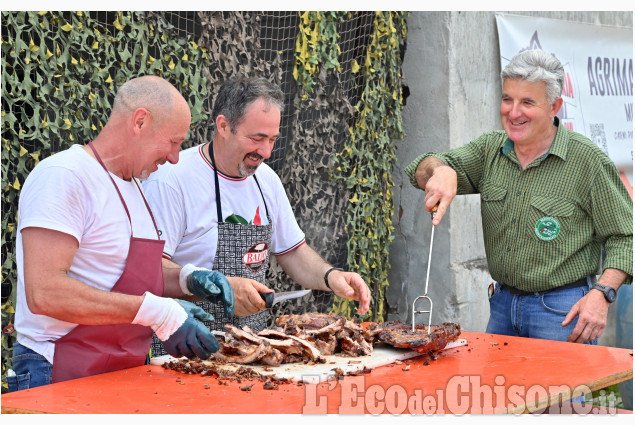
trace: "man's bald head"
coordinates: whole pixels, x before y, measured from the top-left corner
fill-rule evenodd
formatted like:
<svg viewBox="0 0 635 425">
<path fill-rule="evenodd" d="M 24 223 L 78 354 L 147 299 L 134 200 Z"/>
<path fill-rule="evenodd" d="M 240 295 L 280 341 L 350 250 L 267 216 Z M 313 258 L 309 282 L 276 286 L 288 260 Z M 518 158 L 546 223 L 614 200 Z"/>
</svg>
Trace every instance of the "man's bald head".
<svg viewBox="0 0 635 425">
<path fill-rule="evenodd" d="M 139 108 L 146 108 L 157 122 L 161 122 L 174 111 L 174 107 L 182 109 L 188 104 L 175 87 L 165 79 L 155 76 L 142 76 L 128 81 L 121 86 L 117 92 L 114 101 L 111 116 L 115 116 L 131 112 Z"/>
</svg>

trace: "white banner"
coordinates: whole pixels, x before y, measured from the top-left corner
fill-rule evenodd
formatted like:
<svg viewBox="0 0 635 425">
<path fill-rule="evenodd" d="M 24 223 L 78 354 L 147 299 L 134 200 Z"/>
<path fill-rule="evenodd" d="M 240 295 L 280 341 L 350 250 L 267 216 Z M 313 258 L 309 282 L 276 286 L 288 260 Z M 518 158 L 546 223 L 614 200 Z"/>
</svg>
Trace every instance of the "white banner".
<svg viewBox="0 0 635 425">
<path fill-rule="evenodd" d="M 538 48 L 551 53 L 561 61 L 565 70 L 565 79 L 563 93 L 564 104 L 558 116 L 567 128 L 585 135 L 601 147 L 632 182 L 633 148 L 633 30 L 628 29 L 541 18 L 514 15 L 496 14 L 500 48 L 501 68 L 505 67 L 512 57 L 521 51 Z"/>
</svg>

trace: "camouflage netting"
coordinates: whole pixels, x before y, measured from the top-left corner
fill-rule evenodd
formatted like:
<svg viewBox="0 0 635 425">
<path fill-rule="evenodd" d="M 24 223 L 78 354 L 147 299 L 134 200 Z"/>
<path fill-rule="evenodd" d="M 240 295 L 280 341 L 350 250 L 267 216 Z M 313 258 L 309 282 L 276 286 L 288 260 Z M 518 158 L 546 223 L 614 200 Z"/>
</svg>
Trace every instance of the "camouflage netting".
<svg viewBox="0 0 635 425">
<path fill-rule="evenodd" d="M 395 161 L 391 139 L 401 138 L 401 61 L 406 35 L 406 12 L 275 12 L 2 12 L 2 336 L 3 390 L 14 335 L 12 325 L 15 301 L 15 233 L 19 190 L 30 170 L 42 159 L 75 143 L 85 143 L 97 134 L 106 121 L 115 92 L 123 82 L 138 75 L 157 74 L 171 81 L 189 102 L 193 115 L 189 146 L 210 140 L 213 124 L 209 118 L 215 96 L 223 81 L 243 75 L 262 76 L 280 85 L 287 99 L 281 123 L 281 135 L 268 162 L 282 179 L 298 221 L 310 245 L 330 263 L 359 272 L 375 290 L 369 318 L 382 320 L 392 213 L 391 171 Z M 316 290 L 311 298 L 275 305 L 271 316 L 308 311 L 334 311 L 351 316 L 356 305 Z M 274 261 L 266 279 L 275 290 L 298 289 Z"/>
</svg>

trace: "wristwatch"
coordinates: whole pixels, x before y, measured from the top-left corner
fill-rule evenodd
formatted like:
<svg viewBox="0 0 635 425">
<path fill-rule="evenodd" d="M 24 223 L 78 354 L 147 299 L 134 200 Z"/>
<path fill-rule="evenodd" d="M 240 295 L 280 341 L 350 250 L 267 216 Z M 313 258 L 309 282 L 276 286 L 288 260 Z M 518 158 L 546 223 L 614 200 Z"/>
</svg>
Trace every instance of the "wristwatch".
<svg viewBox="0 0 635 425">
<path fill-rule="evenodd" d="M 593 284 L 591 289 L 596 289 L 602 292 L 607 302 L 612 303 L 616 300 L 616 298 L 617 294 L 615 289 L 609 286 L 603 285 L 598 283 L 594 283 L 596 284 Z"/>
</svg>

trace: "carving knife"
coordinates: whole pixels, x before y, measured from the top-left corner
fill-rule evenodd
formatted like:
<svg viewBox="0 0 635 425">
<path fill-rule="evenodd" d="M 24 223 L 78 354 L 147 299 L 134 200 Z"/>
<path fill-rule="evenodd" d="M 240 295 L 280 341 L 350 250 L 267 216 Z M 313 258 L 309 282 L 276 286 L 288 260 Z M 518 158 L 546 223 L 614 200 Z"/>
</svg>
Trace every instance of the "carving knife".
<svg viewBox="0 0 635 425">
<path fill-rule="evenodd" d="M 306 295 L 311 292 L 310 288 L 305 290 L 292 291 L 282 292 L 278 292 L 260 293 L 260 295 L 266 303 L 266 307 L 269 308 L 276 304 L 287 300 L 301 297 Z"/>
</svg>

